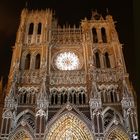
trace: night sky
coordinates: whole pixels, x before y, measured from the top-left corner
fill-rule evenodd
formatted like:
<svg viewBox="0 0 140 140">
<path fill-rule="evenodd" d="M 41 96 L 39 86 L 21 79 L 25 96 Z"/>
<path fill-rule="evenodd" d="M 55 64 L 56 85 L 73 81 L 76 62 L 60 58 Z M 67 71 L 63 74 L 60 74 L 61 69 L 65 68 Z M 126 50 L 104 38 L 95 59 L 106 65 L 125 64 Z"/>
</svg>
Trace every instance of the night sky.
<svg viewBox="0 0 140 140">
<path fill-rule="evenodd" d="M 72 25 L 75 23 L 77 26 L 82 18 L 83 20 L 85 16 L 89 18 L 91 16 L 91 12 L 92 10 L 96 10 L 101 14 L 104 16 L 107 14 L 107 8 L 109 12 L 113 17 L 116 22 L 117 20 L 116 27 L 120 41 L 123 45 L 124 58 L 125 58 L 127 68 L 128 72 L 130 75 L 130 80 L 131 80 L 133 84 L 135 89 L 138 89 L 136 77 L 136 59 L 135 52 L 136 49 L 134 45 L 134 25 L 133 20 L 134 22 L 133 15 L 133 0 L 79 0 L 0 0 L 0 76 L 5 76 L 4 80 L 8 76 L 12 51 L 11 45 L 12 46 L 13 46 L 15 42 L 16 33 L 19 25 L 21 11 L 24 7 L 25 9 L 26 2 L 28 2 L 27 7 L 30 9 L 41 9 L 50 8 L 54 10 L 56 14 L 59 24 L 63 25 L 64 24 L 68 24 Z"/>
</svg>

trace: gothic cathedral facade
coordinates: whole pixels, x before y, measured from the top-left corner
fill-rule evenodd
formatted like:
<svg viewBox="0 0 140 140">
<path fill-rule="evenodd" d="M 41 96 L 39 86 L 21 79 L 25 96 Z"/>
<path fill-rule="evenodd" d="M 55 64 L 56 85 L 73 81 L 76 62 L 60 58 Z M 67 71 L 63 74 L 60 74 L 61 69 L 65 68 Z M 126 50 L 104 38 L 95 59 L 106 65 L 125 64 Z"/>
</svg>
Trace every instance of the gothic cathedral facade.
<svg viewBox="0 0 140 140">
<path fill-rule="evenodd" d="M 31 10 L 23 9 L 15 43 L 8 80 L 5 96 L 0 135 L 0 140 L 132 140 L 138 133 L 136 105 L 133 88 L 130 83 L 124 60 L 122 49 L 122 45 L 119 40 L 112 16 L 108 15 L 104 18 L 94 11 L 90 19 L 84 18 L 81 22 L 79 27 L 73 26 L 74 27 L 68 26 L 59 27 L 52 11 L 48 9 L 46 10 Z"/>
</svg>

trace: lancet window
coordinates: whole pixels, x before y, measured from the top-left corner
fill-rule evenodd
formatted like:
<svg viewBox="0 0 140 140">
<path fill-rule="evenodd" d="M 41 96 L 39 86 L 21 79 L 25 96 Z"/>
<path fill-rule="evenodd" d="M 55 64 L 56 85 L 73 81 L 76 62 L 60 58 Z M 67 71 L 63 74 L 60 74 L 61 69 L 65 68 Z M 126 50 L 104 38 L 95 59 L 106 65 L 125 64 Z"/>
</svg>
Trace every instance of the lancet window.
<svg viewBox="0 0 140 140">
<path fill-rule="evenodd" d="M 51 105 L 64 104 L 68 102 L 76 104 L 85 104 L 86 102 L 86 95 L 84 90 L 82 91 L 70 90 L 72 91 L 54 91 L 56 92 L 52 91 L 52 93 L 50 95 L 50 101 Z"/>
<path fill-rule="evenodd" d="M 107 43 L 107 40 L 106 31 L 104 27 L 101 28 L 102 41 L 103 43 Z"/>
<path fill-rule="evenodd" d="M 106 51 L 105 56 L 105 66 L 108 68 L 112 67 L 111 66 L 109 56 L 109 55 Z"/>
<path fill-rule="evenodd" d="M 37 54 L 35 60 L 35 69 L 39 69 L 40 67 L 40 54 Z"/>
<path fill-rule="evenodd" d="M 99 54 L 97 51 L 95 54 L 95 64 L 97 68 L 100 68 L 101 67 Z"/>
<path fill-rule="evenodd" d="M 25 58 L 25 64 L 24 69 L 27 70 L 30 68 L 30 64 L 31 56 L 30 54 L 27 54 Z"/>
<path fill-rule="evenodd" d="M 98 38 L 96 28 L 93 27 L 92 30 L 93 42 L 94 43 L 98 43 Z"/>
<path fill-rule="evenodd" d="M 28 34 L 31 35 L 33 34 L 34 28 L 34 24 L 32 23 L 30 23 L 29 28 Z"/>
<path fill-rule="evenodd" d="M 104 89 L 100 90 L 101 94 L 101 96 L 103 103 L 112 103 L 119 102 L 120 101 L 120 97 L 118 91 L 119 90 L 115 88 L 111 88 L 109 89 Z"/>
<path fill-rule="evenodd" d="M 42 24 L 40 22 L 38 25 L 37 34 L 41 34 L 42 28 Z"/>
</svg>

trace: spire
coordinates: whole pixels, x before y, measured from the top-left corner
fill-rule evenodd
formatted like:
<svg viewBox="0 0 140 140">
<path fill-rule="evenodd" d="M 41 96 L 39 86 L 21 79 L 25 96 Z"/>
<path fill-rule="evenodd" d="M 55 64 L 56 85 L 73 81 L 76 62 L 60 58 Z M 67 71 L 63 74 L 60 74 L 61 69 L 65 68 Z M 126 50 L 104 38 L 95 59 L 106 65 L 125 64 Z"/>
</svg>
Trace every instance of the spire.
<svg viewBox="0 0 140 140">
<path fill-rule="evenodd" d="M 92 11 L 92 15 L 91 19 L 98 20 L 99 20 L 101 16 L 97 11 L 97 9 L 94 11 Z"/>
<path fill-rule="evenodd" d="M 26 0 L 25 3 L 25 9 L 28 9 L 30 5 L 29 1 L 30 2 L 32 1 L 30 0 Z"/>
<path fill-rule="evenodd" d="M 123 79 L 123 96 L 128 97 L 126 96 L 130 95 L 130 89 L 129 91 L 128 86 L 125 79 Z"/>
<path fill-rule="evenodd" d="M 14 96 L 16 92 L 15 84 L 16 86 L 15 82 L 13 82 L 10 89 L 9 94 L 10 97 L 14 97 Z"/>
</svg>

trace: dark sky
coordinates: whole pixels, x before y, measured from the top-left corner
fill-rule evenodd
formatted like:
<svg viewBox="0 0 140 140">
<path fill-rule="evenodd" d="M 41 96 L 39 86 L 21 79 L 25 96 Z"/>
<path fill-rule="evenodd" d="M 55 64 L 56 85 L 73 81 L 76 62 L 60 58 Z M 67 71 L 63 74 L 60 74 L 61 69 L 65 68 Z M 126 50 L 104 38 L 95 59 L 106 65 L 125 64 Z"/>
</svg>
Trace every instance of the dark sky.
<svg viewBox="0 0 140 140">
<path fill-rule="evenodd" d="M 127 68 L 128 72 L 130 75 L 130 79 L 133 83 L 135 89 L 138 89 L 137 84 L 135 70 L 136 72 L 136 59 L 135 55 L 134 38 L 134 31 L 133 6 L 133 0 L 0 0 L 0 76 L 7 76 L 9 72 L 10 61 L 11 59 L 12 50 L 11 46 L 13 46 L 15 42 L 16 31 L 17 31 L 19 23 L 21 10 L 25 7 L 25 3 L 28 2 L 28 8 L 31 9 L 51 8 L 51 9 L 55 10 L 56 16 L 60 24 L 70 23 L 72 25 L 75 23 L 77 26 L 82 18 L 83 20 L 85 16 L 89 18 L 91 16 L 91 12 L 92 10 L 96 10 L 101 14 L 104 16 L 106 15 L 106 8 L 113 17 L 115 21 L 117 21 L 116 25 L 116 29 L 117 29 L 120 41 L 123 45 L 123 50 Z"/>
</svg>

